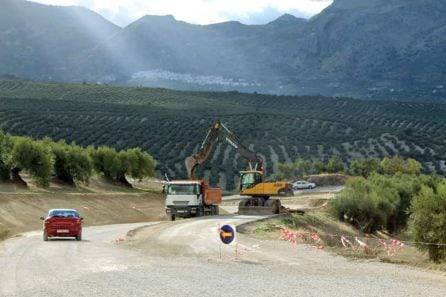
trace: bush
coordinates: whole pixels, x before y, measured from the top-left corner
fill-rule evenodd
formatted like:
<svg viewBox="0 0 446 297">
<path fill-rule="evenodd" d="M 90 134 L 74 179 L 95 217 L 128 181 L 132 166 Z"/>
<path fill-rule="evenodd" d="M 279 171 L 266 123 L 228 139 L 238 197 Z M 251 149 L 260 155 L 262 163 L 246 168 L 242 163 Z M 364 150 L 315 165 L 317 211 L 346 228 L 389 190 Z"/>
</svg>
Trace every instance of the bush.
<svg viewBox="0 0 446 297">
<path fill-rule="evenodd" d="M 415 198 L 412 202 L 410 209 L 411 213 L 411 230 L 414 242 L 418 242 L 417 247 L 421 250 L 427 250 L 429 255 L 429 259 L 435 262 L 439 262 L 446 259 L 446 181 L 443 181 L 434 188 L 426 186 L 422 186 L 420 193 Z M 431 243 L 429 244 L 421 244 L 423 243 Z M 443 246 L 437 244 L 442 244 Z"/>
</svg>

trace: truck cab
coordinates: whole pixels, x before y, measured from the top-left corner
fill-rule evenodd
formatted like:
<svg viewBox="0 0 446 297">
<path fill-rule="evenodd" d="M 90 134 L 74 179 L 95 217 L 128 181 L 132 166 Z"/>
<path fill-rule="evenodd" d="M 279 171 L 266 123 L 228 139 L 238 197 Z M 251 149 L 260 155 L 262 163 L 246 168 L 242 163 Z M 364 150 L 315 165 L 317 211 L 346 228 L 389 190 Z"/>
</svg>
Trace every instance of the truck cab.
<svg viewBox="0 0 446 297">
<path fill-rule="evenodd" d="M 165 204 L 166 214 L 170 216 L 171 220 L 175 220 L 178 217 L 195 217 L 207 215 L 214 215 L 218 214 L 218 204 L 221 203 L 222 195 L 221 189 L 217 188 L 211 188 L 202 180 L 179 180 L 175 181 L 169 181 L 164 186 L 164 191 L 166 199 Z"/>
</svg>

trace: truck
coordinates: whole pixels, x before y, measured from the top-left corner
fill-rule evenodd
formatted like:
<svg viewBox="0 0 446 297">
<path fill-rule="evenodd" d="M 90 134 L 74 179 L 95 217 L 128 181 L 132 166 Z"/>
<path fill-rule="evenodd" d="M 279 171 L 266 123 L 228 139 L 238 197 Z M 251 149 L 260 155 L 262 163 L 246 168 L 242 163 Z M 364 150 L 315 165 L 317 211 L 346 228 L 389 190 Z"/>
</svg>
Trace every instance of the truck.
<svg viewBox="0 0 446 297">
<path fill-rule="evenodd" d="M 166 213 L 173 222 L 178 217 L 186 218 L 213 215 L 219 215 L 219 205 L 222 200 L 222 190 L 219 188 L 212 188 L 203 180 L 176 180 L 172 181 L 167 181 L 164 186 L 163 190 L 166 198 L 165 207 Z"/>
</svg>

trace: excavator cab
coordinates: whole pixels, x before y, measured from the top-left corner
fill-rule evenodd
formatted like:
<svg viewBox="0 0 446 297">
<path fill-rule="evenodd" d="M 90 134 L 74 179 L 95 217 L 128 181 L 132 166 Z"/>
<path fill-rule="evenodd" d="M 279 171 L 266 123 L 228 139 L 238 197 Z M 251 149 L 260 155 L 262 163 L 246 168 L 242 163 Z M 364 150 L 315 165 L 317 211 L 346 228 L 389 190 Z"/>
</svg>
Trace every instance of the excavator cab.
<svg viewBox="0 0 446 297">
<path fill-rule="evenodd" d="M 252 188 L 256 185 L 263 182 L 263 173 L 260 171 L 241 171 L 240 174 L 240 191 L 243 191 Z"/>
</svg>

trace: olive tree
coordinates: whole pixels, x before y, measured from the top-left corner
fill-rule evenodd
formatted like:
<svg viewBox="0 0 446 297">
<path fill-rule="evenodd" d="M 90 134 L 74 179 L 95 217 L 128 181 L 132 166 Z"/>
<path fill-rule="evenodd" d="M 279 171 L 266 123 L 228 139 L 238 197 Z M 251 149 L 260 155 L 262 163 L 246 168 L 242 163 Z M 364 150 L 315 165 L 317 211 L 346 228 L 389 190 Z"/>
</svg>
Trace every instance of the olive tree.
<svg viewBox="0 0 446 297">
<path fill-rule="evenodd" d="M 378 171 L 379 167 L 379 162 L 377 159 L 368 157 L 370 158 L 362 158 L 353 160 L 350 165 L 349 172 L 352 175 L 357 176 L 361 176 L 365 178 L 367 178 L 371 173 L 376 172 Z"/>
<path fill-rule="evenodd" d="M 410 209 L 411 213 L 411 229 L 414 241 L 417 242 L 417 247 L 421 250 L 427 250 L 431 261 L 438 262 L 446 259 L 446 181 L 442 181 L 434 189 L 427 186 L 423 186 L 420 192 L 412 202 Z"/>
<path fill-rule="evenodd" d="M 13 148 L 14 144 L 12 139 L 9 135 L 4 133 L 0 131 L 0 180 L 10 180 L 11 176 L 11 172 L 13 163 Z"/>
<path fill-rule="evenodd" d="M 12 155 L 13 163 L 13 169 L 17 173 L 23 170 L 29 173 L 35 180 L 37 185 L 41 187 L 48 187 L 50 181 L 53 165 L 53 157 L 51 149 L 45 141 L 34 141 L 30 138 L 26 137 L 18 137 L 14 139 L 13 157 Z"/>
<path fill-rule="evenodd" d="M 80 147 L 74 144 L 68 145 L 64 141 L 60 141 L 52 144 L 52 148 L 55 160 L 54 165 L 54 170 L 57 178 L 68 183 L 81 182 L 88 183 L 93 171 L 93 162 L 90 156 L 87 151 Z"/>
</svg>

